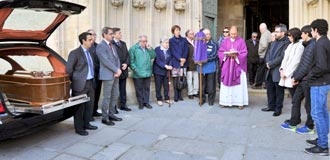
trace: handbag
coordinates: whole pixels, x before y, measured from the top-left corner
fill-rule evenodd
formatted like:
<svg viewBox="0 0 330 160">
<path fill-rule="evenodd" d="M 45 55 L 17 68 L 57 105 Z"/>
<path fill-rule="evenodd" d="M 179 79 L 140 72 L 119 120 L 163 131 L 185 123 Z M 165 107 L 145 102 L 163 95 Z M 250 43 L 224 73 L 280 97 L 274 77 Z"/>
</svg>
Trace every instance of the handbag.
<svg viewBox="0 0 330 160">
<path fill-rule="evenodd" d="M 181 90 L 187 88 L 187 79 L 184 73 L 184 71 L 181 77 L 180 75 L 178 78 L 178 80 L 176 84 L 176 88 L 179 90 Z"/>
</svg>

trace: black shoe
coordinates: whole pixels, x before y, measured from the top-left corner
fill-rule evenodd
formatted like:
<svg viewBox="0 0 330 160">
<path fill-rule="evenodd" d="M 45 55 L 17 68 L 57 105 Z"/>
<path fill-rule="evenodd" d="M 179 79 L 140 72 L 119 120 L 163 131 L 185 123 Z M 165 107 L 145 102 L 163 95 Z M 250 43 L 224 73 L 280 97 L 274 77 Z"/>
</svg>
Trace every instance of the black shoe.
<svg viewBox="0 0 330 160">
<path fill-rule="evenodd" d="M 114 115 L 110 115 L 109 118 L 109 120 L 116 121 L 122 121 L 122 118 L 117 117 Z"/>
<path fill-rule="evenodd" d="M 313 140 L 306 140 L 306 143 L 311 145 L 315 145 L 316 147 L 317 143 L 318 138 L 317 138 Z"/>
<path fill-rule="evenodd" d="M 194 96 L 192 95 L 188 95 L 189 100 L 190 99 L 194 99 Z"/>
<path fill-rule="evenodd" d="M 124 107 L 120 107 L 120 110 L 129 111 L 131 111 L 131 109 L 126 106 Z"/>
<path fill-rule="evenodd" d="M 139 105 L 138 109 L 142 110 L 144 107 L 143 105 Z"/>
<path fill-rule="evenodd" d="M 265 112 L 274 111 L 276 111 L 274 109 L 268 107 L 260 109 Z"/>
<path fill-rule="evenodd" d="M 102 122 L 103 124 L 112 126 L 116 124 L 115 123 L 109 120 L 102 120 Z"/>
<path fill-rule="evenodd" d="M 98 127 L 97 126 L 89 125 L 85 127 L 85 129 L 92 130 L 96 130 Z"/>
<path fill-rule="evenodd" d="M 305 148 L 304 152 L 309 154 L 316 155 L 325 156 L 329 156 L 329 148 L 322 148 L 317 145 L 316 146 L 309 148 Z"/>
<path fill-rule="evenodd" d="M 183 101 L 183 98 L 181 97 L 178 99 L 181 101 Z"/>
<path fill-rule="evenodd" d="M 196 94 L 192 96 L 196 97 L 200 97 L 199 96 L 198 94 Z"/>
<path fill-rule="evenodd" d="M 82 136 L 87 136 L 88 134 L 88 132 L 84 130 L 76 130 L 76 133 Z"/>
<path fill-rule="evenodd" d="M 152 106 L 150 104 L 146 103 L 144 106 L 149 109 L 152 109 Z"/>
<path fill-rule="evenodd" d="M 118 114 L 119 112 L 117 106 L 113 107 L 115 108 L 115 114 Z"/>
<path fill-rule="evenodd" d="M 178 99 L 174 99 L 175 102 L 178 102 Z"/>
<path fill-rule="evenodd" d="M 209 102 L 209 104 L 208 102 L 209 106 L 213 106 L 214 104 L 214 102 Z"/>
<path fill-rule="evenodd" d="M 102 116 L 102 114 L 97 112 L 94 112 L 93 115 L 93 117 L 98 117 Z"/>
<path fill-rule="evenodd" d="M 274 117 L 280 116 L 281 115 L 281 111 L 275 111 L 273 114 Z"/>
</svg>

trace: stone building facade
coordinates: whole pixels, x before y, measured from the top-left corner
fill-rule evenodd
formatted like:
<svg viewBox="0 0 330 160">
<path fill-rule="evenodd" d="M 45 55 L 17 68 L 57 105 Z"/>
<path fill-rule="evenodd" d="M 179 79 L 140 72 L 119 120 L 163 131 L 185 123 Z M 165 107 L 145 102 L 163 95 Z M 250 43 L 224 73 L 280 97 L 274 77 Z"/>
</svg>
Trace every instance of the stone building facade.
<svg viewBox="0 0 330 160">
<path fill-rule="evenodd" d="M 100 41 L 102 39 L 100 34 L 102 27 L 107 26 L 114 27 L 118 27 L 122 29 L 123 39 L 130 46 L 137 42 L 137 37 L 142 34 L 148 36 L 149 42 L 152 46 L 156 47 L 159 43 L 159 39 L 164 35 L 169 37 L 173 36 L 170 31 L 171 26 L 175 24 L 180 25 L 182 29 L 181 33 L 184 37 L 184 32 L 188 29 L 192 29 L 197 32 L 201 27 L 206 27 L 210 28 L 215 39 L 220 35 L 223 27 L 226 26 L 237 25 L 239 30 L 239 35 L 245 38 L 247 32 L 246 21 L 246 4 L 267 0 L 174 0 L 65 0 L 71 2 L 80 4 L 87 7 L 79 16 L 72 16 L 63 24 L 59 27 L 49 39 L 47 43 L 50 47 L 54 49 L 66 59 L 70 50 L 78 46 L 79 44 L 77 36 L 78 34 L 91 28 L 95 29 L 98 34 L 97 40 Z M 288 15 L 283 15 L 288 17 L 288 28 L 297 27 L 302 27 L 303 25 L 310 24 L 313 19 L 320 18 L 329 19 L 330 15 L 329 8 L 330 4 L 330 0 L 288 0 Z M 135 97 L 132 81 L 129 81 L 128 90 L 130 97 Z M 135 103 L 132 99 L 130 103 Z M 254 27 L 255 31 L 258 29 Z M 273 0 L 268 0 L 270 2 Z"/>
</svg>

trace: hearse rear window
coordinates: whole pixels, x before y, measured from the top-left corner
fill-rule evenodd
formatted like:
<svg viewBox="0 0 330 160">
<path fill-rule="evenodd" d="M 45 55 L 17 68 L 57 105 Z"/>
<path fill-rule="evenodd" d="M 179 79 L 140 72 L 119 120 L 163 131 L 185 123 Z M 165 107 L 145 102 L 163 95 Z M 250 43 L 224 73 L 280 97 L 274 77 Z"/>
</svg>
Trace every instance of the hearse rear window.
<svg viewBox="0 0 330 160">
<path fill-rule="evenodd" d="M 31 10 L 18 9 L 14 9 L 6 21 L 5 22 L 3 29 L 23 30 L 29 30 L 33 31 L 42 30 L 46 29 L 53 21 L 57 16 L 58 15 L 57 13 L 49 12 L 42 12 L 34 11 L 36 12 L 31 12 Z"/>
</svg>

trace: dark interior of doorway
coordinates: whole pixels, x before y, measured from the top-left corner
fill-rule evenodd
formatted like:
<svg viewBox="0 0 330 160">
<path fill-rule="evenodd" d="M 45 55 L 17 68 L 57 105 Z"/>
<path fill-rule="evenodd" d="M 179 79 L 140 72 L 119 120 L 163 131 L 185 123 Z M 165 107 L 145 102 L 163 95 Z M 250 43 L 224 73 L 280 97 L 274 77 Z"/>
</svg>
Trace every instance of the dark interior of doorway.
<svg viewBox="0 0 330 160">
<path fill-rule="evenodd" d="M 288 26 L 289 22 L 289 0 L 245 0 L 245 9 L 246 31 L 246 37 L 248 40 L 251 36 L 251 32 L 259 32 L 259 24 L 263 22 L 267 24 L 268 28 L 271 32 L 275 29 L 273 28 L 280 23 L 282 23 Z"/>
</svg>

